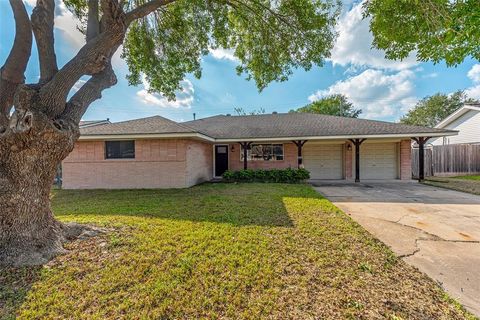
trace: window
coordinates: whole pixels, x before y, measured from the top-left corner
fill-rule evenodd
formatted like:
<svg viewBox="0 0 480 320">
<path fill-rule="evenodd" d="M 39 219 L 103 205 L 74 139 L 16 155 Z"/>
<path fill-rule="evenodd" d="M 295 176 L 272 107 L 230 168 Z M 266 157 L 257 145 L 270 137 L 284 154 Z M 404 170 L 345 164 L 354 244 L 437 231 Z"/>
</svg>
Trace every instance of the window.
<svg viewBox="0 0 480 320">
<path fill-rule="evenodd" d="M 135 144 L 133 140 L 128 141 L 105 141 L 105 159 L 130 159 L 135 158 Z"/>
<path fill-rule="evenodd" d="M 247 151 L 247 161 L 275 161 L 284 160 L 283 144 L 252 144 L 250 150 Z M 240 160 L 242 161 L 244 160 L 243 146 L 240 155 Z"/>
</svg>

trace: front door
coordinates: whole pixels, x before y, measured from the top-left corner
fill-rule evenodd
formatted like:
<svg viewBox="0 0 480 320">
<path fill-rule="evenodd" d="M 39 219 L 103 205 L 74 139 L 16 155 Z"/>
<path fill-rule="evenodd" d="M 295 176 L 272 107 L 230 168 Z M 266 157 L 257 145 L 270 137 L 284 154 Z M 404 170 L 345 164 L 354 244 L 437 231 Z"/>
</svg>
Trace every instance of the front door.
<svg viewBox="0 0 480 320">
<path fill-rule="evenodd" d="M 227 170 L 228 170 L 228 145 L 215 145 L 215 176 L 218 177 L 222 176 L 223 173 Z"/>
</svg>

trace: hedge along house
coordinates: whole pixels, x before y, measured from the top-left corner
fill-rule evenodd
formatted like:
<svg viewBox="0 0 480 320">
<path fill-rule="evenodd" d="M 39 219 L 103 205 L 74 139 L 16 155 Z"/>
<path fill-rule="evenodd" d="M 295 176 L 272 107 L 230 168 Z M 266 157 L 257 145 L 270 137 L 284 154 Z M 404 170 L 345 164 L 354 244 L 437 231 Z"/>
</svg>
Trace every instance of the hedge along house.
<svg viewBox="0 0 480 320">
<path fill-rule="evenodd" d="M 159 116 L 80 128 L 81 135 L 73 151 L 63 162 L 63 187 L 67 189 L 94 188 L 177 188 L 188 187 L 221 176 L 224 170 L 286 168 L 305 167 L 311 173 L 311 179 L 330 180 L 372 180 L 411 179 L 411 139 L 415 139 L 422 146 L 428 138 L 455 135 L 457 131 L 414 126 L 378 121 L 302 113 L 290 113 L 243 116 L 220 115 L 182 123 L 178 123 Z"/>
</svg>

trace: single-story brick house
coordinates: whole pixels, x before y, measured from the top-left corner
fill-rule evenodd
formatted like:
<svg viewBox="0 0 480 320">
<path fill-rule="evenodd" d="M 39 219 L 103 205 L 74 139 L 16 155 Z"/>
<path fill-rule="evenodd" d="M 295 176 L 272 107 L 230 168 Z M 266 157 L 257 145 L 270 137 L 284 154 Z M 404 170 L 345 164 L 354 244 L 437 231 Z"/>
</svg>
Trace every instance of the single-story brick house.
<svg viewBox="0 0 480 320">
<path fill-rule="evenodd" d="M 107 123 L 82 127 L 79 140 L 71 154 L 62 162 L 63 178 L 63 188 L 69 189 L 90 188 L 177 188 L 188 187 L 221 176 L 226 169 L 235 170 L 246 168 L 296 168 L 303 165 L 309 171 L 312 179 L 358 180 L 383 179 L 411 179 L 411 138 L 454 136 L 455 131 L 406 125 L 386 122 L 315 114 L 300 113 L 241 116 L 221 115 L 180 123 L 158 116 L 115 123 Z"/>
</svg>

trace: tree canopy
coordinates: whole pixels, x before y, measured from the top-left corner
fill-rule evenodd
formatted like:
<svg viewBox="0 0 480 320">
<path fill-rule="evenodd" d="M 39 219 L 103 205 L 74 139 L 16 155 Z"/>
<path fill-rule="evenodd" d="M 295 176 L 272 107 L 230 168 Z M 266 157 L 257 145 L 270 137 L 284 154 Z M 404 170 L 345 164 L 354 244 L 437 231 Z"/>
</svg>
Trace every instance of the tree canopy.
<svg viewBox="0 0 480 320">
<path fill-rule="evenodd" d="M 128 30 L 124 43 L 123 56 L 128 65 L 130 73 L 128 77 L 130 84 L 138 85 L 143 80 L 149 81 L 149 90 L 159 92 L 173 100 L 176 89 L 180 89 L 180 82 L 188 72 L 199 78 L 201 74 L 201 56 L 208 54 L 210 49 L 223 49 L 232 50 L 239 62 L 237 72 L 255 81 L 260 91 L 273 81 L 285 81 L 295 68 L 303 68 L 308 70 L 314 65 L 321 66 L 333 47 L 335 37 L 334 26 L 338 13 L 338 4 L 332 0 L 313 1 L 309 0 L 283 0 L 279 1 L 251 0 L 196 0 L 154 1 L 149 3 L 161 2 L 172 3 L 160 7 L 151 14 L 133 21 Z M 86 22 L 88 9 L 87 0 L 65 0 L 68 6 L 82 21 Z M 133 11 L 145 5 L 146 1 L 142 0 L 124 1 L 124 11 Z"/>
<path fill-rule="evenodd" d="M 480 60 L 480 0 L 404 0 L 400 1 L 394 0 L 369 0 L 364 3 L 365 16 L 371 17 L 370 28 L 374 36 L 373 46 L 377 48 L 384 50 L 387 58 L 396 60 L 405 58 L 412 52 L 416 52 L 417 60 L 438 62 L 444 60 L 449 66 L 461 63 L 466 57 L 471 56 L 475 59 Z"/>
<path fill-rule="evenodd" d="M 292 110 L 289 112 L 303 112 L 332 115 L 346 117 L 357 118 L 361 114 L 362 110 L 360 109 L 356 109 L 353 104 L 349 101 L 347 97 L 341 94 L 336 94 L 328 96 L 322 98 L 296 110 Z"/>
<path fill-rule="evenodd" d="M 240 116 L 251 115 L 256 115 L 265 114 L 266 112 L 265 108 L 260 108 L 251 110 L 247 112 L 244 108 L 240 107 L 235 107 L 234 110 L 235 113 Z"/>
<path fill-rule="evenodd" d="M 409 111 L 406 115 L 401 118 L 400 122 L 407 124 L 433 127 L 452 113 L 459 109 L 464 103 L 478 103 L 475 99 L 468 98 L 466 94 L 462 91 L 458 91 L 450 95 L 439 93 L 424 98 L 417 103 L 414 108 Z"/>
</svg>

